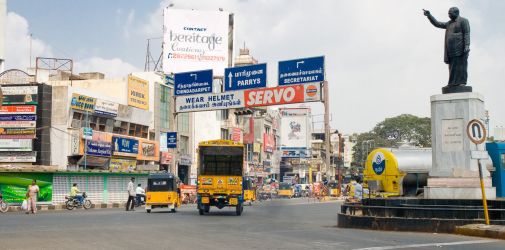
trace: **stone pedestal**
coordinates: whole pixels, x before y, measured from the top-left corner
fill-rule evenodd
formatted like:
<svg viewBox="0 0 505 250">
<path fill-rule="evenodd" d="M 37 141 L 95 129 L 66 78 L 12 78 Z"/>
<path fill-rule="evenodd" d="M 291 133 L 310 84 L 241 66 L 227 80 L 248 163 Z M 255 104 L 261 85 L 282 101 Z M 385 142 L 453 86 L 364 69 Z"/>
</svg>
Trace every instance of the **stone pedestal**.
<svg viewBox="0 0 505 250">
<path fill-rule="evenodd" d="M 431 114 L 432 144 L 432 169 L 429 174 L 428 183 L 424 193 L 426 198 L 433 199 L 481 199 L 481 194 L 477 160 L 471 159 L 471 150 L 485 150 L 485 145 L 483 144 L 477 146 L 470 141 L 466 133 L 466 127 L 469 121 L 473 119 L 480 119 L 484 118 L 484 100 L 482 95 L 472 92 L 458 93 L 437 95 L 431 96 Z M 483 175 L 485 178 L 487 199 L 493 199 L 497 196 L 495 190 L 491 185 L 490 174 L 483 163 Z"/>
</svg>

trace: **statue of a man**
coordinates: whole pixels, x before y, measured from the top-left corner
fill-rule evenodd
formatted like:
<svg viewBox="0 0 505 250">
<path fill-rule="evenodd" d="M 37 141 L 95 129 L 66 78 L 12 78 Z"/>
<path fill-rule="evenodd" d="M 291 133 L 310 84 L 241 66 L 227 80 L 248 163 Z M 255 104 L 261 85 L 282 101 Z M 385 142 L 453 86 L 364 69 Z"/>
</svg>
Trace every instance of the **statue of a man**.
<svg viewBox="0 0 505 250">
<path fill-rule="evenodd" d="M 431 14 L 428 10 L 424 10 L 424 15 L 428 17 L 429 21 L 437 28 L 446 29 L 445 35 L 444 58 L 444 62 L 449 65 L 449 76 L 448 87 L 463 85 L 466 85 L 467 81 L 467 75 L 468 57 L 470 49 L 470 28 L 468 20 L 459 16 L 459 10 L 456 6 L 449 9 L 448 13 L 450 20 L 447 22 L 438 22 Z"/>
</svg>

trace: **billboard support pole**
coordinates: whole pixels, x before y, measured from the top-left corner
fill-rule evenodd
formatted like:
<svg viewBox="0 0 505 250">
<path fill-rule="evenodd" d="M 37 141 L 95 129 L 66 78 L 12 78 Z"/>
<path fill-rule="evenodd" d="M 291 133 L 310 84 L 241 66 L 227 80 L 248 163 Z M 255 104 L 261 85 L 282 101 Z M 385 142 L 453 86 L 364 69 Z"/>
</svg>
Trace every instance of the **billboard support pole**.
<svg viewBox="0 0 505 250">
<path fill-rule="evenodd" d="M 177 166 L 179 138 L 179 133 L 177 133 L 176 140 L 177 141 L 176 146 L 173 150 L 170 172 L 176 176 L 177 176 Z M 173 115 L 172 124 L 170 124 L 171 129 L 174 131 L 178 132 L 177 125 L 178 124 L 176 120 L 177 119 L 176 106 L 175 88 L 174 86 L 173 97 L 172 113 Z"/>
<path fill-rule="evenodd" d="M 325 142 L 325 156 L 326 154 L 325 161 L 325 171 L 328 179 L 328 173 L 330 173 L 331 165 L 330 166 L 331 154 L 331 145 L 330 134 L 329 113 L 330 113 L 329 108 L 329 95 L 328 82 L 324 80 L 323 85 L 323 91 L 324 111 L 325 109 L 324 118 Z"/>
</svg>

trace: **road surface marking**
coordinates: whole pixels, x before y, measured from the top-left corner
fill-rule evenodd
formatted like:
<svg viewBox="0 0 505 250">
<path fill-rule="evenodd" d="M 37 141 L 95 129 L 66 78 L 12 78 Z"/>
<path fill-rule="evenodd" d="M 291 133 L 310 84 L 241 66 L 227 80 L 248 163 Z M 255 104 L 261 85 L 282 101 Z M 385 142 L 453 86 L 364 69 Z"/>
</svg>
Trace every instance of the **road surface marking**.
<svg viewBox="0 0 505 250">
<path fill-rule="evenodd" d="M 438 243 L 417 244 L 404 245 L 390 246 L 375 247 L 354 249 L 357 250 L 385 250 L 394 249 L 415 248 L 423 247 L 438 246 L 445 246 L 458 245 L 479 244 L 498 242 L 500 240 L 476 240 L 472 241 L 460 241 L 456 242 Z"/>
</svg>

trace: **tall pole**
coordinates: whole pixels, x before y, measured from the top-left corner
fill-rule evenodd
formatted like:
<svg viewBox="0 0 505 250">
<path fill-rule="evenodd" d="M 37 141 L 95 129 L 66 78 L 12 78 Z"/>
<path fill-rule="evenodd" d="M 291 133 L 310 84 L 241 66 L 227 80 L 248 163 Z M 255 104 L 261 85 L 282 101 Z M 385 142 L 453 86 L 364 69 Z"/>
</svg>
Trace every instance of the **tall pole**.
<svg viewBox="0 0 505 250">
<path fill-rule="evenodd" d="M 325 160 L 326 170 L 327 174 L 330 168 L 331 168 L 330 164 L 331 152 L 330 128 L 329 119 L 329 93 L 328 82 L 324 80 L 323 84 L 324 106 L 325 113 L 324 114 L 324 119 L 325 141 L 325 149 L 326 155 Z"/>
<path fill-rule="evenodd" d="M 179 137 L 179 133 L 177 133 L 177 119 L 176 106 L 175 87 L 173 93 L 174 93 L 173 98 L 172 113 L 173 117 L 171 126 L 170 126 L 174 133 L 175 131 L 176 133 L 176 146 L 173 150 L 171 166 L 170 172 L 175 175 L 177 175 L 177 163 L 178 155 Z"/>
</svg>

